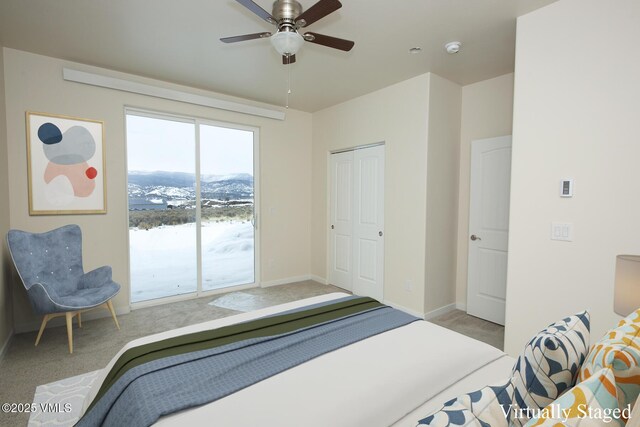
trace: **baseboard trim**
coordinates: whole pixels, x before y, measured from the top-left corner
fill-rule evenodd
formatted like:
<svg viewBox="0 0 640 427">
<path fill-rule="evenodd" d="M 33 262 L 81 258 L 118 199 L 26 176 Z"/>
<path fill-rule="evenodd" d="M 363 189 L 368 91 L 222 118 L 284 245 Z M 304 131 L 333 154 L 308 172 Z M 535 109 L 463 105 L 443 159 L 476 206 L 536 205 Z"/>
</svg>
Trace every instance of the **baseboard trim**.
<svg viewBox="0 0 640 427">
<path fill-rule="evenodd" d="M 439 316 L 450 312 L 456 309 L 457 305 L 453 303 L 428 312 L 424 315 L 424 320 L 429 320 Z"/>
<path fill-rule="evenodd" d="M 7 338 L 4 343 L 0 349 L 0 359 L 1 361 L 4 357 L 10 345 L 14 335 L 14 330 L 11 330 Z"/>
<path fill-rule="evenodd" d="M 310 275 L 310 280 L 320 283 L 324 285 L 329 285 L 328 280 L 319 276 L 315 275 L 311 274 L 313 275 Z"/>
<path fill-rule="evenodd" d="M 383 303 L 389 306 L 409 314 L 422 319 L 424 318 L 424 314 L 395 303 L 392 302 L 384 299 Z"/>
<path fill-rule="evenodd" d="M 466 312 L 467 311 L 467 307 L 466 303 L 456 303 L 455 306 L 456 309 L 459 310 Z"/>
<path fill-rule="evenodd" d="M 82 322 L 104 318 L 111 318 L 111 315 L 109 311 L 103 308 L 98 308 L 82 314 Z M 14 325 L 14 329 L 15 333 L 22 333 L 38 331 L 42 321 L 42 317 L 38 320 L 16 325 Z M 47 329 L 54 327 L 63 326 L 67 323 L 64 317 L 59 317 L 51 320 L 47 323 Z M 131 310 L 127 307 L 114 307 L 117 316 L 119 316 L 130 313 Z"/>
<path fill-rule="evenodd" d="M 263 282 L 261 282 L 260 287 L 266 288 L 276 286 L 298 282 L 312 280 L 312 275 L 305 275 L 292 277 Z"/>
</svg>

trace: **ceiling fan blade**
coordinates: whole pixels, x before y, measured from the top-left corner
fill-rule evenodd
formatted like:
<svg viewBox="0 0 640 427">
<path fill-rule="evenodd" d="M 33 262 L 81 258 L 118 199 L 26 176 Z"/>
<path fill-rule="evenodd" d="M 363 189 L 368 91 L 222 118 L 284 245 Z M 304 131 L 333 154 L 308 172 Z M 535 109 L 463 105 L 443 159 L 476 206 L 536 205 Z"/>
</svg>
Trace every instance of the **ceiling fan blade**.
<svg viewBox="0 0 640 427">
<path fill-rule="evenodd" d="M 269 13 L 261 7 L 251 0 L 235 0 L 241 4 L 255 14 L 266 21 L 272 24 L 276 24 L 277 23 L 270 13 Z"/>
<path fill-rule="evenodd" d="M 283 55 L 282 57 L 282 61 L 284 65 L 287 65 L 292 64 L 296 62 L 296 56 L 294 55 L 288 55 L 290 56 Z"/>
<path fill-rule="evenodd" d="M 267 32 L 262 32 L 260 33 L 256 33 L 237 36 L 221 38 L 220 40 L 225 43 L 232 43 L 250 40 L 262 38 L 267 38 L 271 36 L 271 33 Z"/>
<path fill-rule="evenodd" d="M 309 42 L 322 45 L 328 47 L 345 51 L 350 51 L 354 46 L 356 44 L 352 41 L 347 40 L 324 35 L 315 33 L 308 32 L 304 34 L 304 39 Z"/>
<path fill-rule="evenodd" d="M 341 8 L 342 4 L 337 0 L 320 0 L 296 18 L 296 23 L 301 27 L 305 27 L 323 18 L 333 12 Z"/>
</svg>

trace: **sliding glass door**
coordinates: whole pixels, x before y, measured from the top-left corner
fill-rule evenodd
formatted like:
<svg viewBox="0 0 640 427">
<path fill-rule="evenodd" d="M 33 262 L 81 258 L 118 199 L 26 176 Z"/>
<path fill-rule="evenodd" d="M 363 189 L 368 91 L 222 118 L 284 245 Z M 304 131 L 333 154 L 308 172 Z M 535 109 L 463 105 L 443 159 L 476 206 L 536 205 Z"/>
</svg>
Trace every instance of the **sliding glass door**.
<svg viewBox="0 0 640 427">
<path fill-rule="evenodd" d="M 201 228 L 202 278 L 203 291 L 254 282 L 254 259 L 255 255 L 254 244 L 255 237 L 253 220 L 254 216 L 254 177 L 253 132 L 210 125 L 200 125 L 200 192 L 202 200 Z"/>
<path fill-rule="evenodd" d="M 136 302 L 188 293 L 197 292 L 197 247 L 195 197 L 196 186 L 195 175 L 196 158 L 195 123 L 133 115 L 127 115 L 128 185 L 129 207 L 129 234 L 131 301 Z"/>
<path fill-rule="evenodd" d="M 127 128 L 131 302 L 139 302 L 185 294 L 197 294 L 231 286 L 253 284 L 256 276 L 255 191 L 254 178 L 257 131 L 223 126 L 194 119 L 187 119 L 127 111 Z"/>
</svg>

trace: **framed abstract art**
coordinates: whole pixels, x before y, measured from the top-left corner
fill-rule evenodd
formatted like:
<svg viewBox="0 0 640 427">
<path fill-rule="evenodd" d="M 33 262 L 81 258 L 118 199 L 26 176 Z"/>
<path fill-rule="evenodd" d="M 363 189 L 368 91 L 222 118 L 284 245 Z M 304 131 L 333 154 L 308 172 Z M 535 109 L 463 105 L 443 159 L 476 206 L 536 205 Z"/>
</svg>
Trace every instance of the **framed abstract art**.
<svg viewBox="0 0 640 427">
<path fill-rule="evenodd" d="M 26 112 L 26 121 L 29 201 L 29 215 L 90 214 L 106 214 L 106 195 L 104 129 L 103 121 L 40 113 Z"/>
</svg>

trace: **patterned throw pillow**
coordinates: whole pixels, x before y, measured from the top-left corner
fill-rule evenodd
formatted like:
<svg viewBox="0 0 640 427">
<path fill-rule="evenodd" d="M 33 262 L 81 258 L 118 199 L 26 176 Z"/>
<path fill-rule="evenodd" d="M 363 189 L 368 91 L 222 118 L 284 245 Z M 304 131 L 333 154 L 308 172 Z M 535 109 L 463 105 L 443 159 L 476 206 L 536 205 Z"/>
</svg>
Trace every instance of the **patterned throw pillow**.
<svg viewBox="0 0 640 427">
<path fill-rule="evenodd" d="M 479 427 L 509 427 L 508 417 L 513 389 L 509 383 L 501 386 L 488 386 L 478 391 L 461 396 L 446 403 L 441 410 L 419 421 L 418 426 L 425 425 L 436 427 L 470 426 Z"/>
<path fill-rule="evenodd" d="M 561 394 L 573 386 L 577 377 L 580 366 L 587 354 L 590 326 L 589 315 L 586 311 L 561 320 L 551 325 L 536 335 L 526 346 L 523 353 L 516 361 L 510 381 L 505 385 L 494 387 L 490 386 L 447 402 L 441 410 L 419 421 L 419 425 L 438 427 L 465 426 L 518 427 L 529 421 L 530 410 L 539 410 L 550 404 Z"/>
<path fill-rule="evenodd" d="M 580 371 L 579 381 L 584 381 L 591 377 L 593 373 L 605 367 L 611 367 L 614 373 L 618 390 L 619 408 L 625 408 L 628 404 L 633 406 L 640 392 L 640 308 L 619 323 L 618 327 L 610 331 L 597 343 L 593 347 L 589 353 Z"/>
<path fill-rule="evenodd" d="M 564 426 L 568 427 L 577 426 L 583 427 L 594 426 L 624 426 L 625 422 L 620 417 L 629 415 L 619 411 L 616 387 L 614 374 L 611 369 L 601 369 L 587 380 L 577 385 L 541 411 L 540 417 L 532 419 L 525 427 L 553 427 Z"/>
<path fill-rule="evenodd" d="M 585 359 L 588 349 L 590 325 L 589 313 L 585 311 L 552 324 L 537 334 L 526 346 L 523 352 L 518 358 L 514 367 L 511 380 L 515 390 L 513 402 L 514 406 L 526 413 L 532 410 L 544 408 L 575 384 L 581 365 Z M 525 422 L 528 420 L 519 418 Z"/>
<path fill-rule="evenodd" d="M 467 408 L 460 403 L 454 400 L 449 402 L 439 411 L 419 421 L 417 427 L 423 426 L 440 427 L 453 427 L 457 426 L 484 427 L 481 421 Z M 500 427 L 506 427 L 506 423 Z"/>
</svg>

